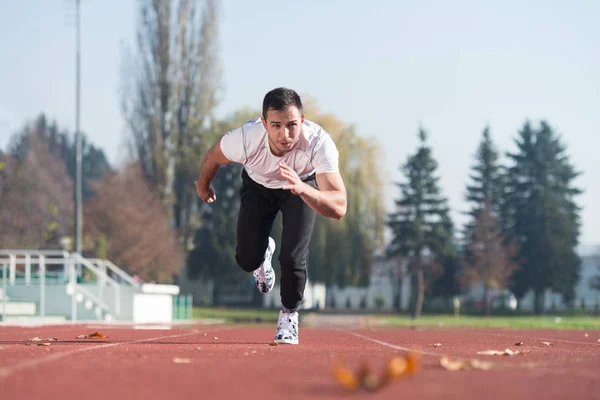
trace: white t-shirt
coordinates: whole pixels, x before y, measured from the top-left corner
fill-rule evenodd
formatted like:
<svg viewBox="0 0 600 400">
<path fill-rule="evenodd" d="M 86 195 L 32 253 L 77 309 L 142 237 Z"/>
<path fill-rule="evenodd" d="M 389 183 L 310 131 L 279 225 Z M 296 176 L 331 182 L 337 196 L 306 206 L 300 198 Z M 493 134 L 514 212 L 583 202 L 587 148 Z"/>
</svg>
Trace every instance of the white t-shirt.
<svg viewBox="0 0 600 400">
<path fill-rule="evenodd" d="M 273 155 L 269 148 L 268 135 L 259 117 L 258 119 L 249 121 L 240 127 L 225 134 L 221 140 L 220 145 L 225 157 L 231 161 L 243 164 L 250 178 L 268 188 L 278 189 L 287 183 L 281 176 L 279 170 L 279 163 L 283 161 L 294 169 L 302 180 L 314 173 L 338 172 L 338 166 L 339 154 L 336 146 L 329 134 L 318 125 L 305 119 L 299 139 L 292 151 L 280 157 Z"/>
</svg>

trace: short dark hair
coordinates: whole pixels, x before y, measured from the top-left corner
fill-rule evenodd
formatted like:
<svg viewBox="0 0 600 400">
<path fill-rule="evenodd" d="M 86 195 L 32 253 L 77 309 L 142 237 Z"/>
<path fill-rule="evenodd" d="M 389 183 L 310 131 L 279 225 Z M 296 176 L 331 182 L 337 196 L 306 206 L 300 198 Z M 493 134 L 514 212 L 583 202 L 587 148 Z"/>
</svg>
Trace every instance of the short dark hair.
<svg viewBox="0 0 600 400">
<path fill-rule="evenodd" d="M 265 119 L 267 118 L 267 110 L 272 109 L 278 111 L 283 111 L 291 106 L 296 106 L 302 116 L 303 114 L 303 107 L 301 99 L 297 92 L 291 89 L 280 87 L 268 92 L 264 97 L 262 114 Z"/>
</svg>

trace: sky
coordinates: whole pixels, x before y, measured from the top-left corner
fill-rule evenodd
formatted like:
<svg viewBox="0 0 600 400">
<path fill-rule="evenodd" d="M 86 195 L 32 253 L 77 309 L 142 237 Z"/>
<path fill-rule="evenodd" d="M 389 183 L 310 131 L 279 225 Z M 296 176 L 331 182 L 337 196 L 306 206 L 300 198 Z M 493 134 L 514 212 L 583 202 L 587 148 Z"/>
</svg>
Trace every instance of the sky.
<svg viewBox="0 0 600 400">
<path fill-rule="evenodd" d="M 223 83 L 218 113 L 222 117 L 242 107 L 260 108 L 264 94 L 276 86 L 286 86 L 314 99 L 322 112 L 335 114 L 342 121 L 355 125 L 358 134 L 378 142 L 384 151 L 382 166 L 386 179 L 386 204 L 391 212 L 392 200 L 400 194 L 393 183 L 402 179 L 398 168 L 416 148 L 418 127 L 426 129 L 439 169 L 440 185 L 450 204 L 456 224 L 465 223 L 461 212 L 467 210 L 464 197 L 468 176 L 483 129 L 487 125 L 500 152 L 515 151 L 514 138 L 527 119 L 535 126 L 545 119 L 563 139 L 572 162 L 582 173 L 575 183 L 585 191 L 578 201 L 582 208 L 582 244 L 600 245 L 600 188 L 598 152 L 600 140 L 600 2 L 592 0 L 554 1 L 430 1 L 374 0 L 369 2 L 349 0 L 311 0 L 300 2 L 225 0 L 221 1 L 219 44 Z M 12 134 L 42 111 L 70 132 L 75 127 L 75 25 L 74 0 L 0 0 L 0 148 L 5 150 Z M 121 68 L 123 48 L 135 49 L 137 0 L 82 0 L 81 63 L 81 128 L 96 146 L 102 147 L 112 164 L 125 160 L 123 141 L 126 133 L 120 107 Z"/>
</svg>

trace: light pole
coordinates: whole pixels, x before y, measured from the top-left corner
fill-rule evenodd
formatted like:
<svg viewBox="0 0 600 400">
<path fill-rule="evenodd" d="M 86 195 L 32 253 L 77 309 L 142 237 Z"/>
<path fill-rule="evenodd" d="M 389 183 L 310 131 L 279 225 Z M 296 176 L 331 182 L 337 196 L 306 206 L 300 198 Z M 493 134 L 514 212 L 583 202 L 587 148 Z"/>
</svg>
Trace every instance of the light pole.
<svg viewBox="0 0 600 400">
<path fill-rule="evenodd" d="M 75 129 L 76 151 L 76 168 L 75 191 L 75 251 L 80 254 L 82 250 L 82 222 L 83 218 L 82 209 L 82 139 L 80 129 L 80 48 L 80 0 L 75 0 L 76 4 L 76 105 L 75 109 L 76 119 Z"/>
</svg>

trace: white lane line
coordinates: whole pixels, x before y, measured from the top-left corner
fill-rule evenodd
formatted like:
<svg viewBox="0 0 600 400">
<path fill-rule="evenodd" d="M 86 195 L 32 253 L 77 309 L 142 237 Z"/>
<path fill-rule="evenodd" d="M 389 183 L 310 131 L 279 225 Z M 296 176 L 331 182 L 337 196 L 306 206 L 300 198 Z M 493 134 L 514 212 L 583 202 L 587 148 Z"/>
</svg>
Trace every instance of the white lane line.
<svg viewBox="0 0 600 400">
<path fill-rule="evenodd" d="M 420 354 L 438 357 L 440 357 L 442 354 L 425 351 L 411 348 L 407 348 L 399 346 L 383 341 L 376 339 L 348 330 L 344 330 L 344 332 L 348 333 L 355 336 L 387 347 L 398 350 L 420 353 Z"/>
<path fill-rule="evenodd" d="M 10 367 L 0 367 L 0 379 L 8 377 L 16 372 L 27 368 L 36 366 L 61 359 L 68 356 L 89 351 L 108 348 L 122 345 L 142 343 L 152 341 L 196 335 L 211 332 L 215 332 L 224 330 L 229 328 L 223 328 L 225 329 L 220 329 L 204 331 L 197 331 L 179 334 L 170 335 L 143 339 L 124 342 L 110 343 L 81 348 L 64 352 L 52 354 L 45 358 L 33 360 L 27 360 Z"/>
<path fill-rule="evenodd" d="M 566 343 L 577 344 L 594 345 L 600 347 L 598 343 L 590 342 L 569 340 L 563 339 L 554 338 L 532 337 L 533 340 L 546 341 L 553 342 L 551 341 L 558 342 L 562 342 Z M 500 334 L 492 332 L 470 331 L 465 331 L 466 333 L 482 335 L 487 336 L 492 336 L 501 337 L 512 338 L 520 340 L 524 340 L 521 338 L 519 338 L 520 333 L 516 333 L 513 335 Z M 525 331 L 522 333 L 526 335 L 529 333 Z"/>
<path fill-rule="evenodd" d="M 572 374 L 580 377 L 593 378 L 597 378 L 597 373 L 591 372 L 581 368 L 574 369 L 572 368 L 563 368 L 562 365 L 557 367 L 546 365 L 533 367 L 527 363 L 523 363 L 516 365 L 508 364 L 496 361 L 494 364 L 504 367 L 512 367 L 517 366 L 529 371 L 532 371 L 533 374 L 539 374 L 550 373 L 563 375 L 564 374 Z M 383 346 L 398 350 L 420 353 L 420 354 L 438 357 L 441 357 L 443 354 L 436 353 L 399 346 L 380 340 L 351 331 L 347 330 L 339 330 L 357 337 L 379 344 Z M 586 343 L 584 342 L 574 342 L 577 343 Z"/>
</svg>

